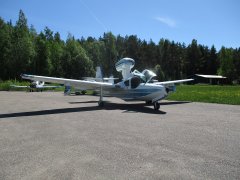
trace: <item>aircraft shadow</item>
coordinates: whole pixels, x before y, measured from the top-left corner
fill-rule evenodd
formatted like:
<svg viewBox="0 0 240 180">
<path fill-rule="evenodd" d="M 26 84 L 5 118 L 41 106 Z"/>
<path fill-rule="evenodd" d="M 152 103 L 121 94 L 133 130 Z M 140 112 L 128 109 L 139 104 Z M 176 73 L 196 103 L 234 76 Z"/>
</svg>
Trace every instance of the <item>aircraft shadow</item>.
<svg viewBox="0 0 240 180">
<path fill-rule="evenodd" d="M 108 102 L 107 104 L 106 102 L 103 108 L 103 109 L 110 110 L 123 110 L 125 114 L 126 113 L 131 112 L 136 112 L 152 114 L 166 114 L 166 112 L 159 110 L 158 111 L 154 110 L 152 106 L 150 107 L 148 107 L 145 103 L 133 104 L 123 104 L 119 103 L 115 104 L 115 103 Z"/>
<path fill-rule="evenodd" d="M 82 101 L 80 102 L 69 102 L 69 104 L 83 104 L 94 103 L 98 103 L 98 101 Z"/>
<path fill-rule="evenodd" d="M 121 110 L 125 111 L 122 113 L 134 112 L 138 113 L 159 114 L 166 114 L 166 112 L 159 110 L 160 111 L 156 111 L 151 107 L 153 106 L 149 107 L 144 103 L 140 104 L 118 104 L 107 102 L 109 103 L 105 103 L 104 107 L 93 106 L 83 107 L 64 108 L 56 109 L 42 110 L 36 111 L 20 112 L 14 113 L 0 114 L 0 119 L 3 118 L 21 117 L 36 116 L 44 115 L 59 114 L 69 113 L 78 112 L 96 111 L 101 110 Z M 80 102 L 83 103 L 96 103 L 95 101 L 93 102 Z"/>
<path fill-rule="evenodd" d="M 160 105 L 172 105 L 181 104 L 192 103 L 189 101 L 169 101 L 167 102 L 160 102 Z"/>
<path fill-rule="evenodd" d="M 97 106 L 93 106 L 91 107 L 80 107 L 68 108 L 54 109 L 46 110 L 34 111 L 24 112 L 14 113 L 4 114 L 0 114 L 0 119 L 3 118 L 19 117 L 30 116 L 48 115 L 54 114 L 58 114 L 69 113 L 85 111 L 92 111 L 99 110 L 101 109 Z"/>
</svg>

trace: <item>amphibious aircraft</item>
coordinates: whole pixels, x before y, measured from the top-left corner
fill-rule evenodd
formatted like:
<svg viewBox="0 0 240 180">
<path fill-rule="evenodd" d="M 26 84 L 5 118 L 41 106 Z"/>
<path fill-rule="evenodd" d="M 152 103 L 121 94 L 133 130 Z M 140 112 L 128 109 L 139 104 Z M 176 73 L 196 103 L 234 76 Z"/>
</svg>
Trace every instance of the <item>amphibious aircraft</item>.
<svg viewBox="0 0 240 180">
<path fill-rule="evenodd" d="M 163 99 L 168 96 L 171 91 L 175 91 L 175 83 L 181 83 L 194 80 L 192 79 L 186 79 L 170 81 L 158 82 L 154 82 L 153 79 L 156 75 L 155 73 L 149 70 L 145 69 L 144 71 L 140 72 L 137 70 L 131 71 L 135 64 L 134 60 L 130 58 L 123 58 L 114 65 L 117 71 L 122 73 L 123 80 L 115 84 L 108 82 L 102 82 L 87 80 L 81 80 L 71 79 L 52 77 L 42 76 L 23 74 L 20 76 L 24 79 L 27 79 L 35 81 L 40 81 L 56 83 L 63 84 L 67 84 L 76 88 L 80 88 L 98 90 L 100 98 L 99 101 L 99 106 L 104 106 L 103 98 L 108 96 L 117 97 L 127 101 L 137 100 L 138 101 L 144 101 L 149 104 L 153 104 L 155 110 L 158 110 L 160 107 L 159 101 Z"/>
<path fill-rule="evenodd" d="M 28 86 L 12 85 L 11 86 L 11 87 L 18 88 L 25 88 L 29 89 L 30 92 L 33 92 L 35 88 L 36 91 L 41 91 L 41 93 L 43 89 L 52 88 L 57 88 L 61 86 L 55 86 L 47 85 L 43 85 L 46 83 L 39 81 L 34 81 Z"/>
</svg>

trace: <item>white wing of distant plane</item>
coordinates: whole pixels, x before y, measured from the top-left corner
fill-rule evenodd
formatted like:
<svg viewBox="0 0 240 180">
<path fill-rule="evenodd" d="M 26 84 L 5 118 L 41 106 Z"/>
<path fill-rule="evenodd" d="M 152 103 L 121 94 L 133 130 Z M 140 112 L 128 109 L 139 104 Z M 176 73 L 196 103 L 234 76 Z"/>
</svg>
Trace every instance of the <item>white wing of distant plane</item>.
<svg viewBox="0 0 240 180">
<path fill-rule="evenodd" d="M 10 85 L 11 87 L 20 88 L 29 88 L 31 86 L 26 86 L 14 85 Z"/>
<path fill-rule="evenodd" d="M 181 80 L 177 80 L 169 81 L 157 82 L 153 84 L 162 85 L 166 85 L 180 83 L 191 81 L 195 80 L 193 79 L 183 79 Z"/>
<path fill-rule="evenodd" d="M 40 89 L 41 87 L 41 89 L 48 88 L 58 88 L 62 86 L 54 86 L 46 85 L 42 85 L 44 86 L 35 87 Z M 14 85 L 10 85 L 11 87 L 18 88 L 30 88 L 30 86 L 26 86 Z"/>
<path fill-rule="evenodd" d="M 87 89 L 94 89 L 102 87 L 112 87 L 114 86 L 110 83 L 101 82 L 91 81 L 78 80 L 72 79 L 60 78 L 52 77 L 42 76 L 30 75 L 24 74 L 20 76 L 24 79 L 27 79 L 35 81 L 39 81 L 55 83 L 68 85 L 76 87 L 79 87 Z"/>
</svg>

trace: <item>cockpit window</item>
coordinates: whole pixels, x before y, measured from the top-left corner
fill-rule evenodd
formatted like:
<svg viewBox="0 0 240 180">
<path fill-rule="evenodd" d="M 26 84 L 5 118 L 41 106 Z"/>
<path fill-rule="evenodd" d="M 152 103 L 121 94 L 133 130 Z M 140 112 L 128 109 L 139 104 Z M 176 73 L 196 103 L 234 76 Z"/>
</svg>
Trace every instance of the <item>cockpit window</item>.
<svg viewBox="0 0 240 180">
<path fill-rule="evenodd" d="M 134 89 L 138 87 L 139 86 L 141 82 L 141 78 L 137 76 L 135 76 L 131 78 L 131 88 Z"/>
<path fill-rule="evenodd" d="M 137 70 L 135 70 L 131 73 L 135 76 L 131 79 L 133 80 L 130 82 L 134 81 L 138 81 L 134 79 L 133 78 L 138 78 L 139 82 L 138 86 L 140 83 L 146 83 L 150 82 L 153 78 L 154 77 L 156 77 L 156 74 L 153 72 L 149 70 L 145 69 L 142 73 Z"/>
<path fill-rule="evenodd" d="M 147 82 L 151 81 L 153 77 L 156 77 L 156 74 L 153 72 L 149 70 L 145 69 L 142 73 L 142 75 L 143 73 L 146 79 L 146 83 Z"/>
<path fill-rule="evenodd" d="M 133 73 L 133 75 L 138 77 L 142 80 L 141 81 L 145 83 L 146 82 L 146 78 L 145 75 L 137 70 L 134 70 Z"/>
<path fill-rule="evenodd" d="M 125 86 L 129 86 L 129 80 L 125 80 L 127 81 L 124 81 Z"/>
</svg>

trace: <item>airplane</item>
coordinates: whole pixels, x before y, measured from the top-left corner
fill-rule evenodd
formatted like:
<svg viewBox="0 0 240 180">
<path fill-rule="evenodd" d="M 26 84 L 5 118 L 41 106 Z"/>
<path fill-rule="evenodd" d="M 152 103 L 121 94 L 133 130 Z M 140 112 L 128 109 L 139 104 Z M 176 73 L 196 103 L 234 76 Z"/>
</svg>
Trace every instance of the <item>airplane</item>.
<svg viewBox="0 0 240 180">
<path fill-rule="evenodd" d="M 34 81 L 28 86 L 12 85 L 9 86 L 16 88 L 25 88 L 29 89 L 30 92 L 34 92 L 34 88 L 36 91 L 40 90 L 42 92 L 43 89 L 52 88 L 58 88 L 62 86 L 55 86 L 47 85 L 43 85 L 46 83 L 42 81 Z"/>
<path fill-rule="evenodd" d="M 102 82 L 87 80 L 68 79 L 64 78 L 51 77 L 34 75 L 23 74 L 20 76 L 24 79 L 27 79 L 36 81 L 53 82 L 51 83 L 67 84 L 72 86 L 76 88 L 81 88 L 94 90 L 98 90 L 100 98 L 98 104 L 100 107 L 104 107 L 103 97 L 110 97 L 108 96 L 120 98 L 126 101 L 144 101 L 149 104 L 153 104 L 154 110 L 159 110 L 160 106 L 159 101 L 167 97 L 170 92 L 175 91 L 175 83 L 181 83 L 191 81 L 194 79 L 186 79 L 170 81 L 158 82 L 153 81 L 153 78 L 157 76 L 155 73 L 147 69 L 141 72 L 137 70 L 131 71 L 135 64 L 134 59 L 126 57 L 118 61 L 115 65 L 116 70 L 122 73 L 122 81 L 115 84 L 108 82 Z"/>
</svg>

